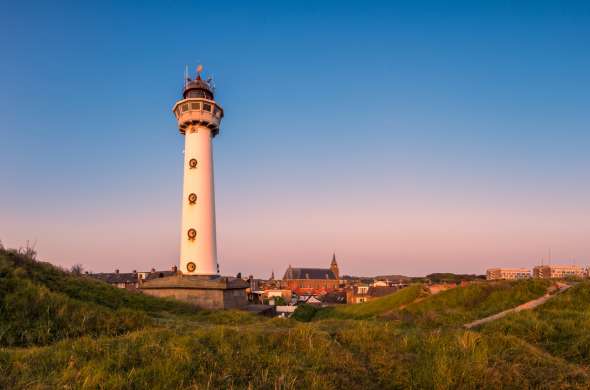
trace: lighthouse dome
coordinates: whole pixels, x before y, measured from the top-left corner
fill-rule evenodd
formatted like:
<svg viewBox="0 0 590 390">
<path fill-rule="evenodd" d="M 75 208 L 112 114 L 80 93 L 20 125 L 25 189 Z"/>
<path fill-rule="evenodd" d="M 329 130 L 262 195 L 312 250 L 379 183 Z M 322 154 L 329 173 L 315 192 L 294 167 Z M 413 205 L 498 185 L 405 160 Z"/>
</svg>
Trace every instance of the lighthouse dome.
<svg viewBox="0 0 590 390">
<path fill-rule="evenodd" d="M 196 79 L 192 80 L 187 80 L 183 92 L 183 96 L 185 99 L 190 98 L 204 98 L 214 100 L 213 89 L 210 84 L 210 83 L 202 79 L 199 74 Z"/>
</svg>

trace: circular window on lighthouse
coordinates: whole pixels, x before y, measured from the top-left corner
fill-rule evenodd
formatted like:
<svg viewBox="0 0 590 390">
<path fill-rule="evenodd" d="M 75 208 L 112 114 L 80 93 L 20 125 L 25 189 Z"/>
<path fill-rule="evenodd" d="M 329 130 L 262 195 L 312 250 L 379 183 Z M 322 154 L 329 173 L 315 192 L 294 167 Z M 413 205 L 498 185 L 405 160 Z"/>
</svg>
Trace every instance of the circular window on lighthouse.
<svg viewBox="0 0 590 390">
<path fill-rule="evenodd" d="M 189 194 L 188 198 L 189 204 L 195 204 L 197 200 L 197 195 L 194 193 L 190 193 L 192 194 Z"/>
<path fill-rule="evenodd" d="M 193 228 L 192 228 L 188 230 L 187 233 L 189 240 L 193 240 L 195 239 L 197 235 L 197 231 Z"/>
<path fill-rule="evenodd" d="M 189 160 L 189 166 L 192 170 L 192 168 L 196 168 L 198 163 L 198 162 L 195 158 Z"/>
<path fill-rule="evenodd" d="M 196 268 L 196 266 L 194 262 L 190 262 L 187 264 L 187 268 L 188 272 L 194 272 Z"/>
</svg>

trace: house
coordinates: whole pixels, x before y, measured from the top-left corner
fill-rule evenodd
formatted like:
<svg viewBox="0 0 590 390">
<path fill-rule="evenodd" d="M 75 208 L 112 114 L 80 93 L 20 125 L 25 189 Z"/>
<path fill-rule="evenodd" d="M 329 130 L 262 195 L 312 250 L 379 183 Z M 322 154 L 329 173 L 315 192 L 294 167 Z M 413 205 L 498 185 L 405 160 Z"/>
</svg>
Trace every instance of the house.
<svg viewBox="0 0 590 390">
<path fill-rule="evenodd" d="M 346 304 L 347 302 L 347 295 L 345 291 L 330 291 L 325 294 L 318 296 L 318 300 L 320 300 L 324 306 L 325 305 Z"/>
<path fill-rule="evenodd" d="M 86 274 L 86 276 L 101 280 L 115 287 L 129 290 L 131 291 L 135 291 L 139 289 L 140 285 L 143 281 L 151 280 L 177 274 L 177 267 L 173 266 L 170 270 L 164 271 L 156 271 L 154 267 L 150 271 L 142 272 L 138 272 L 135 270 L 130 273 L 121 273 L 117 268 L 114 273 L 96 273 Z"/>
<path fill-rule="evenodd" d="M 100 273 L 88 274 L 86 275 L 103 281 L 115 287 L 129 290 L 134 291 L 138 289 L 139 283 L 138 273 L 135 270 L 131 273 L 121 273 L 117 268 L 114 273 Z"/>
<path fill-rule="evenodd" d="M 288 289 L 270 289 L 268 290 L 264 290 L 263 296 L 263 300 L 269 302 L 272 306 L 276 302 L 283 302 L 287 305 L 291 301 L 292 295 L 292 291 Z"/>
<path fill-rule="evenodd" d="M 354 304 L 367 302 L 372 300 L 378 298 L 397 292 L 400 288 L 395 286 L 379 286 L 359 285 L 355 285 L 357 286 L 352 286 L 346 290 L 346 302 L 350 304 Z"/>
</svg>

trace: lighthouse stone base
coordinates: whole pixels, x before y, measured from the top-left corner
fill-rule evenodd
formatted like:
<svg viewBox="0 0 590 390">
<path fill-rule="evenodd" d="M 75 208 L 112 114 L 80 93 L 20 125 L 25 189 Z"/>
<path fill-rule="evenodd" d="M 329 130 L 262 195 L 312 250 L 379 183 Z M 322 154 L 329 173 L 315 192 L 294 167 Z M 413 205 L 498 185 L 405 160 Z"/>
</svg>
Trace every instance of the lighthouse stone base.
<svg viewBox="0 0 590 390">
<path fill-rule="evenodd" d="M 245 288 L 249 287 L 248 283 L 239 278 L 216 276 L 202 276 L 178 274 L 178 275 L 171 276 L 148 280 L 141 283 L 140 290 L 145 294 L 162 298 L 173 298 L 193 304 L 201 308 L 208 309 L 238 309 L 243 308 L 248 305 L 248 301 Z"/>
</svg>

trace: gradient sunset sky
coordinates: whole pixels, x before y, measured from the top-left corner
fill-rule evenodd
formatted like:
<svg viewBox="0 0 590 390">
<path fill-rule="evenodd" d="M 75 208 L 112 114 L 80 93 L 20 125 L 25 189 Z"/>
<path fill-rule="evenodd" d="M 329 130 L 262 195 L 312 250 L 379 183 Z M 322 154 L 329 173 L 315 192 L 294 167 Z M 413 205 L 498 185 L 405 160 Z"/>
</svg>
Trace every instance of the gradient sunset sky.
<svg viewBox="0 0 590 390">
<path fill-rule="evenodd" d="M 27 2 L 3 3 L 0 19 L 0 240 L 10 248 L 35 242 L 41 258 L 66 267 L 78 262 L 91 271 L 165 269 L 178 262 L 183 144 L 170 108 L 180 96 L 185 63 L 193 70 L 200 62 L 216 81 L 218 98 L 226 114 L 214 146 L 219 260 L 222 274 L 244 273 L 267 278 L 272 270 L 281 277 L 287 266 L 327 266 L 335 250 L 343 274 L 368 275 L 391 273 L 417 275 L 439 272 L 483 273 L 488 266 L 532 266 L 547 258 L 550 247 L 555 261 L 590 265 L 590 1 L 290 2 Z"/>
</svg>

